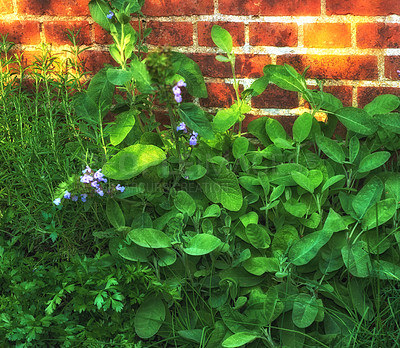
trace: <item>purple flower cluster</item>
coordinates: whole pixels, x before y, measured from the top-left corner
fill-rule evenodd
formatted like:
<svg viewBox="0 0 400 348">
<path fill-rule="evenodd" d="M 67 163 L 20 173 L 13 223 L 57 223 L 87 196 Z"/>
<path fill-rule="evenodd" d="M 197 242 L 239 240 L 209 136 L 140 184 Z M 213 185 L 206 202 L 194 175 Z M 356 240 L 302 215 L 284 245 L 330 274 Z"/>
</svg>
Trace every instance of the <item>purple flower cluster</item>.
<svg viewBox="0 0 400 348">
<path fill-rule="evenodd" d="M 110 19 L 114 16 L 114 14 L 110 9 L 109 14 L 106 15 L 107 18 Z"/>
<path fill-rule="evenodd" d="M 189 143 L 192 147 L 193 146 L 197 145 L 198 139 L 197 141 L 198 133 L 194 131 L 193 131 L 190 136 Z M 176 129 L 179 133 L 179 131 L 183 131 L 183 133 L 188 133 L 188 131 L 185 123 L 183 122 L 181 122 L 177 127 Z"/>
<path fill-rule="evenodd" d="M 104 196 L 104 190 L 101 183 L 107 183 L 107 179 L 104 176 L 100 169 L 94 172 L 89 166 L 85 166 L 87 167 L 82 171 L 83 176 L 80 176 L 80 182 L 84 184 L 84 188 L 83 191 L 89 192 L 93 190 L 100 196 Z M 75 202 L 78 201 L 79 197 L 77 194 L 73 195 L 68 191 L 65 191 L 63 197 L 65 199 L 70 199 Z M 89 193 L 83 193 L 79 195 L 82 202 L 86 202 Z M 124 192 L 125 188 L 119 184 L 114 187 L 116 191 Z M 52 202 L 58 206 L 61 202 L 61 198 L 57 198 Z M 109 189 L 106 193 L 110 193 Z"/>
<path fill-rule="evenodd" d="M 180 87 L 186 87 L 186 83 L 182 80 L 179 80 L 176 85 L 172 88 L 174 95 L 174 97 L 177 103 L 181 103 L 182 101 L 181 91 Z"/>
</svg>

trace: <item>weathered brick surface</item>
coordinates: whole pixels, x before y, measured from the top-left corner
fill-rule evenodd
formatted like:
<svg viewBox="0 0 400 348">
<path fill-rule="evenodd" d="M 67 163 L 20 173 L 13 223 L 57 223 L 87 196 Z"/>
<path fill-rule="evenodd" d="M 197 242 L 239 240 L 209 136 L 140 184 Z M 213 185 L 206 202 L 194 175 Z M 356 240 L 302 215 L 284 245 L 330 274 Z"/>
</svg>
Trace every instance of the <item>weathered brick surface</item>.
<svg viewBox="0 0 400 348">
<path fill-rule="evenodd" d="M 18 13 L 22 14 L 39 15 L 64 16 L 82 16 L 89 15 L 89 10 L 88 6 L 89 0 L 62 0 L 64 1 L 56 0 L 18 0 L 17 3 Z"/>
<path fill-rule="evenodd" d="M 205 107 L 218 107 L 222 108 L 229 107 L 234 103 L 235 99 L 235 92 L 233 86 L 228 84 L 220 83 L 207 83 L 206 85 L 209 97 L 206 99 L 200 99 L 200 104 Z"/>
<path fill-rule="evenodd" d="M 320 14 L 321 10 L 321 4 L 320 0 L 287 0 L 283 1 L 275 0 L 219 0 L 219 11 L 224 14 L 239 15 L 256 15 L 279 16 L 316 16 Z"/>
<path fill-rule="evenodd" d="M 213 0 L 192 0 L 188 1 L 172 0 L 146 0 L 143 9 L 142 8 L 144 14 L 150 16 L 162 16 L 195 15 L 199 15 L 214 14 L 214 5 Z"/>
<path fill-rule="evenodd" d="M 307 73 L 307 77 L 311 78 L 326 79 L 351 80 L 372 80 L 377 79 L 378 75 L 377 61 L 377 57 L 373 56 L 340 56 L 312 55 L 282 55 L 277 58 L 277 64 L 282 64 L 286 63 L 291 65 L 300 72 L 304 70 L 307 66 L 311 66 Z"/>
<path fill-rule="evenodd" d="M 361 48 L 400 48 L 400 24 L 370 23 L 359 23 L 357 26 L 357 46 Z"/>
<path fill-rule="evenodd" d="M 80 58 L 84 66 L 87 71 L 96 72 L 97 72 L 103 68 L 104 64 L 111 64 L 115 66 L 117 66 L 116 62 L 113 59 L 108 52 L 100 51 L 91 51 L 87 50 L 80 54 Z"/>
<path fill-rule="evenodd" d="M 396 81 L 400 80 L 400 74 L 396 71 L 400 69 L 400 56 L 388 56 L 386 57 L 385 58 L 385 77 Z"/>
<path fill-rule="evenodd" d="M 153 30 L 147 39 L 147 43 L 154 45 L 165 46 L 163 45 L 174 46 L 191 46 L 193 43 L 193 24 L 189 22 L 158 22 L 152 21 L 147 24 Z"/>
<path fill-rule="evenodd" d="M 222 27 L 228 31 L 232 35 L 233 46 L 243 46 L 245 42 L 244 23 L 230 22 L 197 22 L 198 34 L 198 42 L 200 46 L 206 46 L 215 47 L 215 45 L 211 38 L 211 32 L 213 25 L 218 25 Z"/>
<path fill-rule="evenodd" d="M 281 89 L 274 84 L 270 84 L 263 93 L 258 96 L 252 98 L 252 106 L 256 108 L 281 108 L 290 109 L 295 108 L 299 106 L 298 93 L 296 92 L 288 91 Z"/>
<path fill-rule="evenodd" d="M 327 15 L 344 15 L 348 14 L 364 16 L 384 16 L 394 14 L 400 14 L 400 2 L 397 0 L 331 0 L 326 0 Z"/>
<path fill-rule="evenodd" d="M 244 55 L 236 55 L 236 76 L 239 78 L 249 77 L 250 78 L 256 78 L 263 75 L 263 67 L 271 62 L 270 56 L 266 55 L 253 55 L 248 54 Z M 204 76 L 218 78 L 232 78 L 232 70 L 229 63 L 220 62 L 215 60 L 216 54 L 195 54 L 193 55 L 189 55 L 199 66 Z"/>
<path fill-rule="evenodd" d="M 13 1 L 11 0 L 0 0 L 0 13 L 3 14 L 8 14 L 13 13 L 14 10 L 13 5 Z"/>
<path fill-rule="evenodd" d="M 11 21 L 9 22 L 0 22 L 0 33 L 4 35 L 8 34 L 7 40 L 18 44 L 24 44 L 35 45 L 40 43 L 40 31 L 39 22 L 35 21 Z"/>
<path fill-rule="evenodd" d="M 99 25 L 96 23 L 93 24 L 94 32 L 94 39 L 95 43 L 100 44 L 108 44 L 108 45 L 113 43 L 113 40 L 111 35 Z"/>
<path fill-rule="evenodd" d="M 277 47 L 292 46 L 297 46 L 298 42 L 298 28 L 297 24 L 293 23 L 283 24 L 285 23 L 250 23 L 249 30 L 249 41 L 250 45 L 255 46 L 273 46 Z"/>
<path fill-rule="evenodd" d="M 70 22 L 62 21 L 49 21 L 44 23 L 44 30 L 46 42 L 58 45 L 72 44 L 68 38 L 68 30 L 72 30 L 76 33 L 79 29 L 78 41 L 80 44 L 89 45 L 91 44 L 90 31 L 90 27 L 88 21 L 68 21 Z"/>
<path fill-rule="evenodd" d="M 323 48 L 332 48 L 351 47 L 351 37 L 350 24 L 340 23 L 310 23 L 304 25 L 304 47 Z"/>
<path fill-rule="evenodd" d="M 358 102 L 358 107 L 363 107 L 367 104 L 369 103 L 375 98 L 380 95 L 387 94 L 392 94 L 396 95 L 400 97 L 400 89 L 391 87 L 359 87 L 358 90 L 357 100 Z"/>
</svg>

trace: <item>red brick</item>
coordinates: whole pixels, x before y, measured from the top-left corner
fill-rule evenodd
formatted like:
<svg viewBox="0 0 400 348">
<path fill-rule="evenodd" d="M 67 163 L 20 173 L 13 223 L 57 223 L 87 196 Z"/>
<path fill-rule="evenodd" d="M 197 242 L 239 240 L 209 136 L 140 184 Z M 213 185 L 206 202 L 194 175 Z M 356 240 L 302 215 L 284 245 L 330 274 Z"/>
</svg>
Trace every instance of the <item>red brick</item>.
<svg viewBox="0 0 400 348">
<path fill-rule="evenodd" d="M 351 47 L 351 31 L 350 24 L 338 23 L 310 23 L 304 25 L 304 47 L 323 48 L 332 48 Z"/>
<path fill-rule="evenodd" d="M 213 0 L 192 0 L 188 1 L 174 0 L 146 0 L 143 8 L 142 9 L 143 13 L 148 16 L 161 16 L 198 15 L 214 14 L 214 5 Z"/>
<path fill-rule="evenodd" d="M 353 90 L 352 86 L 325 86 L 324 88 L 323 86 L 323 91 L 331 94 L 337 98 L 341 101 L 344 107 L 348 107 L 352 106 L 352 96 Z"/>
<path fill-rule="evenodd" d="M 358 107 L 362 108 L 367 104 L 369 103 L 378 96 L 380 95 L 387 94 L 392 94 L 397 96 L 400 97 L 400 88 L 386 87 L 359 87 L 358 90 L 357 100 L 358 102 Z"/>
<path fill-rule="evenodd" d="M 218 25 L 222 27 L 228 31 L 232 35 L 233 46 L 242 46 L 245 44 L 244 29 L 244 23 L 232 22 L 198 22 L 198 42 L 200 46 L 206 46 L 215 47 L 215 45 L 211 38 L 211 30 L 214 25 Z"/>
<path fill-rule="evenodd" d="M 100 70 L 104 67 L 104 64 L 111 64 L 115 66 L 117 66 L 117 64 L 114 60 L 110 55 L 109 52 L 103 51 L 93 51 L 87 50 L 83 52 L 82 52 L 79 57 L 84 65 L 85 71 L 92 72 L 94 73 L 99 71 Z"/>
<path fill-rule="evenodd" d="M 8 14 L 13 13 L 13 1 L 11 0 L 0 0 L 0 13 L 4 14 Z"/>
<path fill-rule="evenodd" d="M 326 0 L 326 7 L 328 15 L 343 15 L 350 14 L 355 15 L 374 16 L 396 14 L 400 14 L 400 2 L 397 0 L 330 0 Z"/>
<path fill-rule="evenodd" d="M 23 14 L 37 15 L 70 16 L 81 16 L 90 15 L 88 6 L 89 0 L 62 0 L 64 1 L 56 0 L 18 0 L 17 3 L 18 13 Z"/>
<path fill-rule="evenodd" d="M 19 50 L 13 49 L 12 52 L 13 55 L 16 55 L 21 63 L 22 68 L 26 68 L 31 65 L 36 61 L 35 57 L 39 57 L 41 54 L 41 52 L 36 50 L 36 51 Z M 18 64 L 13 62 L 13 63 L 9 64 L 8 67 L 11 71 L 19 73 L 20 68 Z M 24 71 L 27 73 L 31 72 L 31 69 L 29 69 Z"/>
<path fill-rule="evenodd" d="M 298 28 L 297 24 L 293 23 L 286 24 L 282 23 L 250 23 L 249 30 L 249 41 L 250 45 L 255 46 L 269 46 L 282 47 L 291 46 L 289 47 L 297 46 L 298 42 Z"/>
<path fill-rule="evenodd" d="M 400 48 L 400 24 L 370 23 L 361 23 L 357 25 L 357 46 L 361 48 Z"/>
<path fill-rule="evenodd" d="M 113 39 L 111 35 L 99 25 L 96 23 L 94 23 L 94 37 L 95 43 L 102 44 L 111 44 L 113 43 Z"/>
<path fill-rule="evenodd" d="M 248 54 L 244 55 L 236 55 L 236 74 L 238 78 L 249 77 L 255 78 L 263 75 L 263 67 L 271 62 L 270 56 L 264 55 L 253 55 Z M 204 76 L 218 78 L 232 78 L 232 70 L 229 63 L 220 62 L 215 59 L 216 55 L 214 54 L 192 54 L 190 56 L 199 66 Z"/>
<path fill-rule="evenodd" d="M 252 107 L 257 108 L 278 108 L 288 109 L 295 108 L 299 106 L 298 96 L 298 92 L 287 91 L 280 88 L 273 84 L 270 84 L 263 93 L 258 96 L 252 98 Z"/>
<path fill-rule="evenodd" d="M 151 33 L 145 41 L 150 44 L 164 46 L 164 45 L 173 46 L 191 46 L 193 43 L 193 27 L 192 23 L 186 22 L 160 22 L 152 21 L 148 23 L 148 27 L 153 28 Z"/>
<path fill-rule="evenodd" d="M 219 12 L 223 14 L 240 15 L 256 15 L 279 16 L 298 16 L 302 15 L 315 16 L 319 15 L 321 11 L 321 4 L 320 0 L 282 0 L 278 1 L 274 0 L 219 0 Z"/>
<path fill-rule="evenodd" d="M 222 83 L 207 83 L 206 85 L 208 93 L 208 99 L 200 99 L 200 104 L 204 107 L 222 107 L 220 108 L 230 107 L 234 102 L 236 98 L 235 93 L 233 86 L 228 84 Z"/>
<path fill-rule="evenodd" d="M 310 68 L 307 73 L 307 78 L 330 79 L 368 80 L 374 80 L 378 78 L 377 57 L 373 56 L 337 56 L 315 55 L 283 55 L 277 57 L 277 64 L 282 65 L 286 63 L 293 66 L 297 71 L 302 72 L 308 65 Z"/>
<path fill-rule="evenodd" d="M 263 69 L 266 64 L 271 64 L 271 60 L 270 56 L 264 55 L 254 55 L 246 54 L 244 55 L 236 55 L 236 62 L 235 66 L 236 76 L 239 78 L 257 78 L 263 76 Z"/>
<path fill-rule="evenodd" d="M 386 56 L 385 59 L 385 77 L 394 80 L 400 80 L 399 74 L 396 70 L 400 70 L 400 56 Z"/>
<path fill-rule="evenodd" d="M 88 21 L 68 21 L 70 22 L 62 21 L 44 21 L 44 30 L 46 42 L 51 43 L 56 45 L 60 45 L 71 44 L 68 38 L 68 30 L 72 30 L 76 32 L 80 29 L 79 36 L 78 34 L 77 40 L 79 44 L 89 45 L 91 44 L 90 33 L 90 27 Z"/>
<path fill-rule="evenodd" d="M 8 34 L 7 40 L 18 44 L 30 44 L 32 45 L 39 44 L 41 40 L 40 37 L 39 22 L 33 21 L 9 21 L 5 22 L 0 22 L 0 33 L 4 35 Z"/>
</svg>

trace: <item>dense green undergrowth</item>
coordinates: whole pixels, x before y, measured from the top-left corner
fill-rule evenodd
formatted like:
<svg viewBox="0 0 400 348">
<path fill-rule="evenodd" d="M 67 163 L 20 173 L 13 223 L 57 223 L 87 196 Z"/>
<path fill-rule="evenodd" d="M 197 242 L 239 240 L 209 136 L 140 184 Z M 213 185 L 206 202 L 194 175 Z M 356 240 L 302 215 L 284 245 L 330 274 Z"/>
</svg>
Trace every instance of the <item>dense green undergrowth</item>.
<svg viewBox="0 0 400 348">
<path fill-rule="evenodd" d="M 400 124 L 399 97 L 383 94 L 362 109 L 344 106 L 335 96 L 324 92 L 322 83 L 317 81 L 318 89 L 307 89 L 306 71 L 300 73 L 289 66 L 266 65 L 263 76 L 253 82 L 249 89 L 240 92 L 235 75 L 235 60 L 230 33 L 215 25 L 210 33 L 220 52 L 216 59 L 232 66 L 236 103 L 211 115 L 194 103 L 183 101 L 183 90 L 196 99 L 208 96 L 199 66 L 183 54 L 165 49 L 143 55 L 148 29 L 134 30 L 129 22 L 133 12 L 140 17 L 142 2 L 92 0 L 89 6 L 93 19 L 115 38 L 109 52 L 120 67 L 106 66 L 85 85 L 80 82 L 84 73 L 79 64 L 77 44 L 65 70 L 56 70 L 55 61 L 45 50 L 28 72 L 8 70 L 15 57 L 9 55 L 10 45 L 4 41 L 2 48 L 0 151 L 2 157 L 0 199 L 0 342 L 3 346 L 42 347 L 397 347 L 400 336 L 400 281 L 399 226 L 400 177 L 398 160 Z M 264 92 L 270 83 L 302 95 L 312 108 L 298 117 L 289 136 L 277 120 L 264 116 L 251 121 L 245 131 L 240 125 L 251 110 L 251 98 Z M 154 115 L 164 111 L 171 122 L 161 125 Z M 348 131 L 343 139 L 334 132 L 340 121 Z M 29 78 L 34 88 L 23 89 L 23 77 Z M 323 113 L 326 122 L 317 122 L 316 113 Z"/>
</svg>

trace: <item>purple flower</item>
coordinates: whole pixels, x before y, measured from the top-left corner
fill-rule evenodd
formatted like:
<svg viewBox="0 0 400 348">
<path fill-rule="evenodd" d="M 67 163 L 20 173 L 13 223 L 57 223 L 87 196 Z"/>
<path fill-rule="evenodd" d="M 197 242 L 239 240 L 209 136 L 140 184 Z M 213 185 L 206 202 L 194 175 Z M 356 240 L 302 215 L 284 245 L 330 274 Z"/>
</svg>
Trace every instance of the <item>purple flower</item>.
<svg viewBox="0 0 400 348">
<path fill-rule="evenodd" d="M 186 124 L 183 122 L 181 122 L 177 128 L 177 131 L 184 131 L 182 132 L 187 133 L 187 131 Z"/>
<path fill-rule="evenodd" d="M 53 202 L 54 204 L 58 206 L 61 202 L 61 199 L 60 198 L 56 198 Z"/>
<path fill-rule="evenodd" d="M 92 187 L 97 189 L 100 185 L 99 182 L 95 181 L 94 180 L 91 184 Z"/>
<path fill-rule="evenodd" d="M 76 195 L 72 196 L 71 200 L 75 202 L 79 200 L 77 199 L 80 198 Z"/>
<path fill-rule="evenodd" d="M 99 188 L 96 190 L 96 194 L 97 192 L 100 196 L 104 196 L 104 191 L 103 191 Z"/>
<path fill-rule="evenodd" d="M 92 171 L 90 167 L 89 166 L 85 166 L 87 167 L 82 171 L 83 174 L 87 173 L 91 173 Z"/>
<path fill-rule="evenodd" d="M 64 198 L 66 199 L 70 199 L 71 197 L 71 193 L 67 191 L 65 191 Z"/>
<path fill-rule="evenodd" d="M 93 177 L 89 175 L 86 174 L 80 177 L 80 181 L 84 183 L 91 183 L 89 182 L 93 181 Z"/>
<path fill-rule="evenodd" d="M 187 86 L 185 82 L 182 80 L 181 80 L 177 82 L 177 86 L 180 87 L 186 87 Z"/>
<path fill-rule="evenodd" d="M 114 16 L 114 14 L 110 9 L 109 14 L 106 15 L 107 18 L 110 19 Z"/>
<path fill-rule="evenodd" d="M 124 192 L 125 188 L 125 187 L 120 185 L 119 183 L 116 187 L 116 190 L 120 191 L 121 193 Z"/>
<path fill-rule="evenodd" d="M 197 138 L 198 137 L 198 133 L 194 131 L 193 130 L 192 135 Z"/>
<path fill-rule="evenodd" d="M 397 73 L 400 78 L 400 70 L 397 70 Z"/>
<path fill-rule="evenodd" d="M 82 202 L 86 202 L 86 199 L 88 195 L 86 194 L 81 194 L 81 198 Z"/>
<path fill-rule="evenodd" d="M 176 85 L 175 85 L 172 90 L 173 90 L 174 95 L 177 96 L 181 94 L 181 89 Z"/>
<path fill-rule="evenodd" d="M 94 179 L 101 179 L 104 175 L 105 174 L 101 173 L 101 169 L 100 169 L 94 173 Z"/>
<path fill-rule="evenodd" d="M 197 145 L 197 139 L 193 134 L 190 138 L 189 143 L 192 147 L 193 146 Z"/>
<path fill-rule="evenodd" d="M 180 95 L 175 95 L 175 99 L 177 103 L 181 103 L 182 101 L 182 96 Z"/>
</svg>

